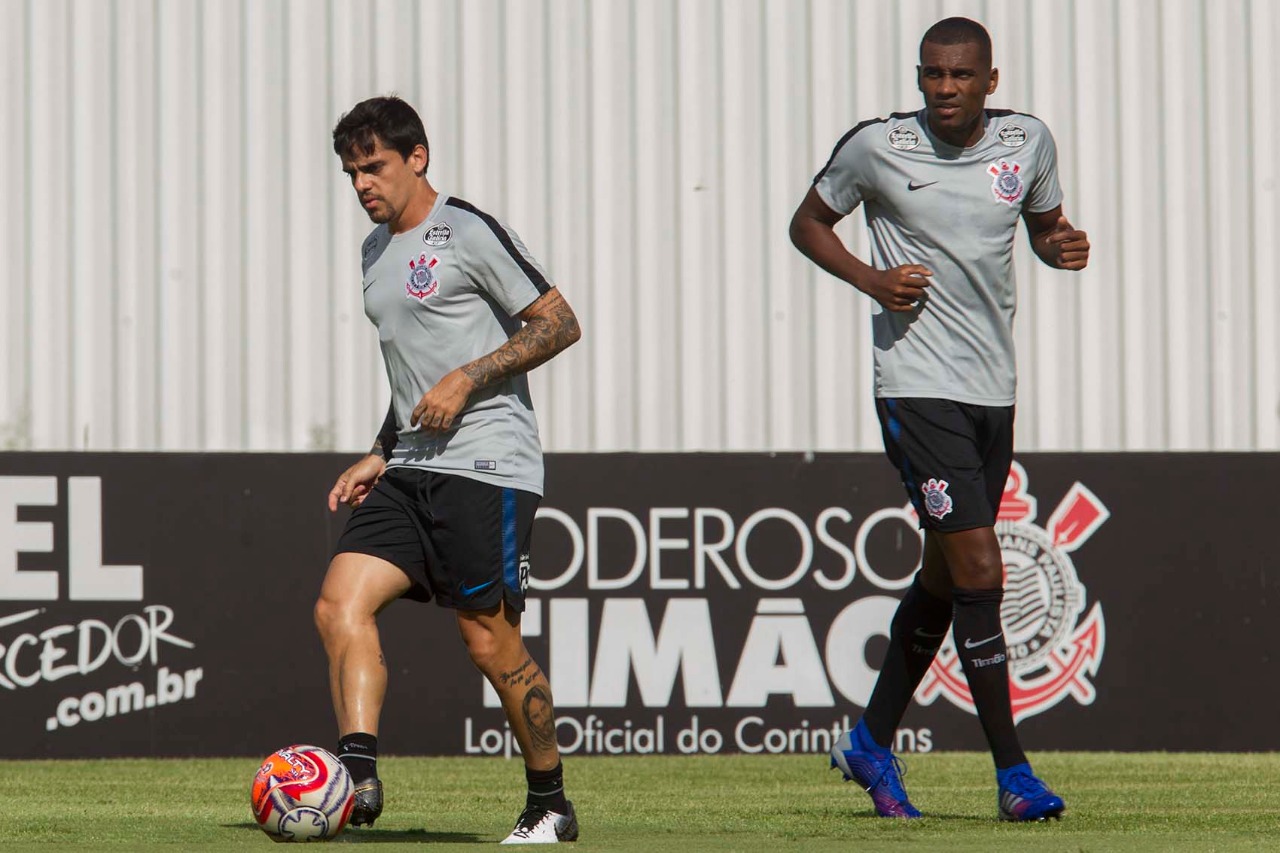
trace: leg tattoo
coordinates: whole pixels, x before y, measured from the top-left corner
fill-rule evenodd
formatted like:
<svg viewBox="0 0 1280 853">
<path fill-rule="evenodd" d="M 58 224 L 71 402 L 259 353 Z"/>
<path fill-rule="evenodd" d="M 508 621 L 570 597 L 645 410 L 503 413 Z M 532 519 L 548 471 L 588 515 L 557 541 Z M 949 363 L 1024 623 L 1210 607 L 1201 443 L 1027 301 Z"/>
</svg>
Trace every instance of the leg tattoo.
<svg viewBox="0 0 1280 853">
<path fill-rule="evenodd" d="M 542 673 L 531 657 L 527 657 L 523 664 L 514 670 L 500 673 L 498 678 L 503 686 L 527 685 L 531 685 Z"/>
<path fill-rule="evenodd" d="M 549 694 L 538 684 L 528 690 L 522 702 L 523 717 L 534 745 L 539 749 L 548 750 L 556 748 L 556 738 L 554 712 Z"/>
</svg>

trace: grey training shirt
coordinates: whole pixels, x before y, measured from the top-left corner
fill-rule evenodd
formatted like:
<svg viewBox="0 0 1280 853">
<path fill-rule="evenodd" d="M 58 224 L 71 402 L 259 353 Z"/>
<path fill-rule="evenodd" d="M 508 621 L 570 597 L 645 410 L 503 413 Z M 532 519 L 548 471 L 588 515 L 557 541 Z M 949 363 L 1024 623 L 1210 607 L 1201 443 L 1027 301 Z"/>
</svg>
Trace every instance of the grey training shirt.
<svg viewBox="0 0 1280 853">
<path fill-rule="evenodd" d="M 1033 116 L 1002 110 L 986 110 L 984 135 L 974 146 L 959 149 L 933 137 L 924 110 L 861 123 L 843 137 L 813 184 L 823 200 L 835 213 L 850 214 L 861 202 L 871 236 L 873 267 L 887 269 L 906 264 L 921 264 L 932 272 L 926 298 L 911 312 L 891 313 L 874 304 L 875 396 L 943 398 L 976 405 L 1009 406 L 1016 401 L 1016 371 L 1012 323 L 1017 299 L 1012 250 L 1018 221 L 1023 212 L 1042 213 L 1061 204 L 1054 142 L 1046 126 Z"/>
<path fill-rule="evenodd" d="M 409 426 L 411 413 L 422 397 L 449 372 L 499 348 L 522 324 L 515 316 L 551 287 L 543 270 L 514 232 L 465 201 L 441 193 L 425 221 L 414 229 L 394 235 L 382 224 L 368 236 L 362 247 L 365 313 L 377 328 L 391 390 L 399 441 L 388 464 L 434 470 L 543 494 L 543 462 L 538 430 L 526 376 L 521 374 L 476 392 L 448 431 L 435 432 Z"/>
</svg>

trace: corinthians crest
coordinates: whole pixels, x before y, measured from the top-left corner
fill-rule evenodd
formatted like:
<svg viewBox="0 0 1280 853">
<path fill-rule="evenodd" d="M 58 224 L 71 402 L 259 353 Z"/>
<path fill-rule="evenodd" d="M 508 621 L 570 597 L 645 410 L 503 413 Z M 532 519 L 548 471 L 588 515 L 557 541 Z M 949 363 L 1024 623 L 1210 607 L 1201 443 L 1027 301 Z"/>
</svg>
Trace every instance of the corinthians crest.
<svg viewBox="0 0 1280 853">
<path fill-rule="evenodd" d="M 420 301 L 435 294 L 439 289 L 438 279 L 434 273 L 434 269 L 440 262 L 438 257 L 433 255 L 429 261 L 426 254 L 422 252 L 416 260 L 410 260 L 409 265 L 411 272 L 406 284 L 406 291 L 407 297 L 411 297 Z"/>
<path fill-rule="evenodd" d="M 1008 650 L 1011 701 L 1015 723 L 1045 711 L 1071 695 L 1080 705 L 1092 704 L 1097 694 L 1090 679 L 1097 674 L 1105 644 L 1105 629 L 1101 605 L 1095 602 L 1087 614 L 1086 588 L 1079 580 L 1070 554 L 1085 543 L 1111 515 L 1098 498 L 1080 482 L 1074 484 L 1043 527 L 1033 524 L 1037 514 L 1037 500 L 1027 492 L 1027 474 L 1016 460 L 1011 467 L 995 526 L 1005 565 L 1005 594 L 1001 614 Z M 922 704 L 931 704 L 940 695 L 970 713 L 977 713 L 952 638 L 948 636 L 915 695 Z"/>
<path fill-rule="evenodd" d="M 997 201 L 1012 206 L 1022 199 L 1024 190 L 1024 183 L 1020 175 L 1021 167 L 1018 163 L 1001 159 L 988 167 L 988 173 L 993 176 L 992 191 Z"/>
</svg>

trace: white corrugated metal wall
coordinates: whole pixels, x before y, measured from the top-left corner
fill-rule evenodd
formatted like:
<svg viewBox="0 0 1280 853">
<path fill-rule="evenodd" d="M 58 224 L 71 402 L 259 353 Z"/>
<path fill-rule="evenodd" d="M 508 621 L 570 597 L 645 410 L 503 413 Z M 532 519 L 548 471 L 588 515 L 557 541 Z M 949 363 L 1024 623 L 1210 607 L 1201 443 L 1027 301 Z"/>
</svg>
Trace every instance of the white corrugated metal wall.
<svg viewBox="0 0 1280 853">
<path fill-rule="evenodd" d="M 989 104 L 1035 112 L 1056 131 L 1068 214 L 1092 234 L 1093 263 L 1078 277 L 1041 268 L 1019 240 L 1021 387 L 1018 436 L 1021 449 L 1275 449 L 1280 446 L 1274 271 L 1277 262 L 1276 105 L 1267 83 L 1280 12 L 1269 0 L 77 0 L 0 0 L 0 111 L 9 180 L 1 197 L 0 447 L 199 450 L 361 449 L 368 445 L 388 398 L 374 334 L 361 312 L 357 247 L 369 227 L 331 153 L 328 132 L 342 111 L 368 95 L 396 91 L 420 107 L 432 140 L 432 181 L 509 220 L 546 264 L 584 321 L 585 341 L 533 377 L 546 448 L 554 450 L 699 450 L 879 449 L 870 395 L 868 302 L 812 268 L 788 245 L 788 217 L 837 139 L 856 121 L 919 104 L 913 70 L 919 34 L 938 17 L 962 13 L 985 21 L 993 35 L 1002 85 Z M 867 251 L 860 215 L 840 227 L 857 252 Z"/>
</svg>

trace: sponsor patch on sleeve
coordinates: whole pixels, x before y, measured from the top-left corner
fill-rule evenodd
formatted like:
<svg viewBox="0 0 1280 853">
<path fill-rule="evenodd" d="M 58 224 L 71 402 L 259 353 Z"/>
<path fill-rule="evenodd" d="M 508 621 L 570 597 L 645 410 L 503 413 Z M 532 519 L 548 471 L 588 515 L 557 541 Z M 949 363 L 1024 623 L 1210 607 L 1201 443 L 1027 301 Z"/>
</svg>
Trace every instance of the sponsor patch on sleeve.
<svg viewBox="0 0 1280 853">
<path fill-rule="evenodd" d="M 1016 125 L 1006 125 L 997 134 L 1001 143 L 1007 147 L 1015 148 L 1023 146 L 1027 140 L 1027 133 L 1025 129 Z"/>
</svg>

